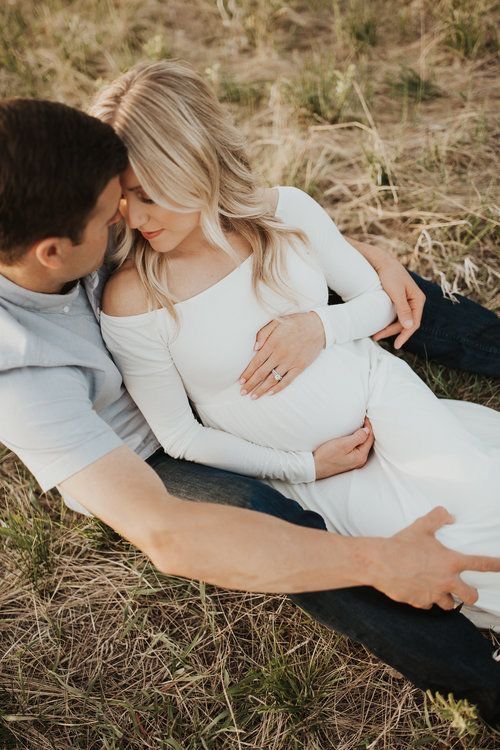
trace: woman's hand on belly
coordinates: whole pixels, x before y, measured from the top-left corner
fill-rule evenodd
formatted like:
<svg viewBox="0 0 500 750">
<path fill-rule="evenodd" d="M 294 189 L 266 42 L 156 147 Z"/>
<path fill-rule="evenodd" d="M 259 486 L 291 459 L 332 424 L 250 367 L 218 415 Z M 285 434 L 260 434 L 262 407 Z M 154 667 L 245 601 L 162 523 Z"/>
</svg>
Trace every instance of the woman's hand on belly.
<svg viewBox="0 0 500 750">
<path fill-rule="evenodd" d="M 347 436 L 330 440 L 322 444 L 313 452 L 313 456 L 316 470 L 316 479 L 322 479 L 364 466 L 374 442 L 374 438 L 369 419 L 365 418 L 364 426 L 352 434 Z"/>
<path fill-rule="evenodd" d="M 271 390 L 275 393 L 283 389 L 288 385 L 315 360 L 325 345 L 325 332 L 320 318 L 314 311 L 284 316 L 281 321 L 273 320 L 261 329 L 257 335 L 255 349 L 258 350 L 240 377 L 241 391 L 242 395 L 250 394 L 251 398 L 258 398 Z M 281 378 L 274 377 L 273 368 Z"/>
</svg>

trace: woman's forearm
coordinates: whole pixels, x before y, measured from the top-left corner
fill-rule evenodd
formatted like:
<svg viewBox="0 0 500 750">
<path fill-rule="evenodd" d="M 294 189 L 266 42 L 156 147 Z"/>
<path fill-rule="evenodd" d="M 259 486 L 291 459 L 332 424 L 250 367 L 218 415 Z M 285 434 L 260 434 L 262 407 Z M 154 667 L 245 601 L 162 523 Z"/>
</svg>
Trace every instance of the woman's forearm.
<svg viewBox="0 0 500 750">
<path fill-rule="evenodd" d="M 314 458 L 311 451 L 286 451 L 264 446 L 225 431 L 200 424 L 195 418 L 182 380 L 166 342 L 169 335 L 168 328 L 161 327 L 156 320 L 143 316 L 132 326 L 123 325 L 123 319 L 105 315 L 101 322 L 103 337 L 122 374 L 126 388 L 146 419 L 166 453 L 174 457 L 258 478 L 275 479 L 297 483 L 314 481 L 316 477 Z"/>
<path fill-rule="evenodd" d="M 382 288 L 375 289 L 367 291 L 356 298 L 337 305 L 326 305 L 314 308 L 314 312 L 321 318 L 324 327 L 326 347 L 351 341 L 370 336 L 389 324 L 394 320 L 395 312 L 390 298 Z"/>
<path fill-rule="evenodd" d="M 316 477 L 314 458 L 311 451 L 287 451 L 272 448 L 258 444 L 224 431 L 199 424 L 191 415 L 187 415 L 188 427 L 184 430 L 176 429 L 168 424 L 168 415 L 164 414 L 163 425 L 157 417 L 153 417 L 153 407 L 147 412 L 143 412 L 152 426 L 165 452 L 174 457 L 261 479 L 277 479 L 294 483 L 312 482 Z"/>
</svg>

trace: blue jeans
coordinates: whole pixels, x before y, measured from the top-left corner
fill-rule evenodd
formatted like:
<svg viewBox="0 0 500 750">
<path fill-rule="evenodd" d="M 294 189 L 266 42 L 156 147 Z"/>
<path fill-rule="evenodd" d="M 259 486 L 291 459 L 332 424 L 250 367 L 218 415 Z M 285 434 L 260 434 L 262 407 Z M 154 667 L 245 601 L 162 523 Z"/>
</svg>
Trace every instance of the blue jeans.
<svg viewBox="0 0 500 750">
<path fill-rule="evenodd" d="M 427 297 L 420 327 L 403 347 L 404 350 L 453 368 L 500 379 L 500 319 L 495 313 L 460 295 L 455 295 L 457 302 L 444 298 L 439 286 L 412 273 L 413 278 Z M 330 292 L 330 303 L 335 304 L 342 301 L 334 292 Z"/>
<path fill-rule="evenodd" d="M 446 612 L 437 607 L 425 611 L 395 602 L 369 586 L 293 594 L 290 599 L 324 625 L 361 643 L 383 661 L 397 669 L 418 687 L 466 698 L 477 704 L 483 718 L 491 724 L 500 725 L 500 665 L 492 657 L 493 645 L 458 611 Z M 413 275 L 426 294 L 427 300 L 421 328 L 405 348 L 459 369 L 500 377 L 500 320 L 492 313 L 470 301 L 461 298 L 460 304 L 454 304 L 443 298 L 439 287 Z M 257 480 L 193 463 L 174 459 L 159 451 L 148 461 L 172 494 L 185 499 L 229 504 L 273 515 L 292 523 L 326 530 L 322 517 L 313 511 L 303 510 L 299 504 Z"/>
<path fill-rule="evenodd" d="M 417 354 L 451 367 L 500 379 L 500 318 L 493 312 L 460 295 L 456 295 L 457 303 L 444 298 L 439 286 L 412 273 L 414 279 L 427 296 L 420 328 L 409 340 L 403 348 L 407 351 Z"/>
</svg>

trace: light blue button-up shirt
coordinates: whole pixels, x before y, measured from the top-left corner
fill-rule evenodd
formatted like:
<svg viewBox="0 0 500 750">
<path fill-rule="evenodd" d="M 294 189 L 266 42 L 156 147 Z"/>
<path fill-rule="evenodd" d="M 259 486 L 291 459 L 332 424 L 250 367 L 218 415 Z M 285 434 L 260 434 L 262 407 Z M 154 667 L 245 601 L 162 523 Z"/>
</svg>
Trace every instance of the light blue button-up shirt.
<svg viewBox="0 0 500 750">
<path fill-rule="evenodd" d="M 66 294 L 46 294 L 29 291 L 0 276 L 0 442 L 17 454 L 35 476 L 44 492 L 51 489 L 115 448 L 127 444 L 144 459 L 160 447 L 141 413 L 124 388 L 121 376 L 102 340 L 98 321 L 100 300 L 107 273 L 103 269 L 76 283 Z"/>
</svg>

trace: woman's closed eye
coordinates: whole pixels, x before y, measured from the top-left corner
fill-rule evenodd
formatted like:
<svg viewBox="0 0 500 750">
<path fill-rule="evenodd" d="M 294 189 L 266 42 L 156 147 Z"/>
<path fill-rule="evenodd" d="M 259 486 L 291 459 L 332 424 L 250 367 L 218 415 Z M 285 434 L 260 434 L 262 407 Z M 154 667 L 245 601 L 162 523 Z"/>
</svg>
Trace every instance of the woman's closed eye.
<svg viewBox="0 0 500 750">
<path fill-rule="evenodd" d="M 155 202 L 147 196 L 142 194 L 141 195 L 137 195 L 138 199 L 143 203 L 148 204 L 152 204 Z"/>
</svg>

